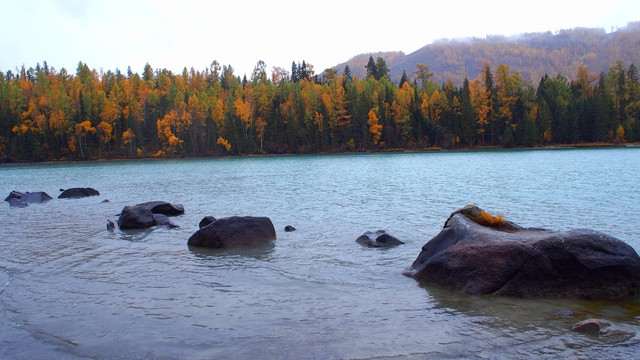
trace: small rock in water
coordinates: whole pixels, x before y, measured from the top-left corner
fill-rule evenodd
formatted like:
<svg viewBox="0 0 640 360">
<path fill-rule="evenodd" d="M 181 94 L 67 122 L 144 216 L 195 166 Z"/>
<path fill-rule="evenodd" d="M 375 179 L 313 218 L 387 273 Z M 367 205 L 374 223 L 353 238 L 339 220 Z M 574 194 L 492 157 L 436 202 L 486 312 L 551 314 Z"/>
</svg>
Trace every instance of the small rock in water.
<svg viewBox="0 0 640 360">
<path fill-rule="evenodd" d="M 115 228 L 115 223 L 113 221 L 109 220 L 107 222 L 106 228 L 107 226 L 107 230 L 114 230 Z"/>
<path fill-rule="evenodd" d="M 107 199 L 105 199 L 101 202 L 104 203 L 108 203 L 111 202 Z"/>
<path fill-rule="evenodd" d="M 369 247 L 391 247 L 403 244 L 405 243 L 395 237 L 386 233 L 385 230 L 379 230 L 375 232 L 367 231 L 362 235 L 356 239 L 356 243 Z"/>
<path fill-rule="evenodd" d="M 74 199 L 100 195 L 99 191 L 92 188 L 71 188 L 69 189 L 59 189 L 63 193 L 57 197 L 61 199 L 66 198 L 72 198 Z"/>
<path fill-rule="evenodd" d="M 568 310 L 564 309 L 566 310 L 561 310 L 553 314 L 555 316 L 568 317 L 572 317 L 576 315 L 570 310 Z"/>
<path fill-rule="evenodd" d="M 598 335 L 600 332 L 600 322 L 596 319 L 588 319 L 577 323 L 573 326 L 572 331 L 585 333 L 593 335 Z"/>
<path fill-rule="evenodd" d="M 288 226 L 285 226 L 284 230 L 286 231 L 284 232 L 292 232 L 296 230 L 296 228 L 290 225 L 286 225 Z"/>
</svg>

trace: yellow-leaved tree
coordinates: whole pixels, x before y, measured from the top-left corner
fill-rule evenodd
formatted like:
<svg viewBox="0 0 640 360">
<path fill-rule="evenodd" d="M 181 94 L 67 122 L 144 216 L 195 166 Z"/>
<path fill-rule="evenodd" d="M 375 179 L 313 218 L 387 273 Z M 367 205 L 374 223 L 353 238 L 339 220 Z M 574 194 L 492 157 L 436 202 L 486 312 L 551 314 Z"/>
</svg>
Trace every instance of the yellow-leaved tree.
<svg viewBox="0 0 640 360">
<path fill-rule="evenodd" d="M 379 120 L 374 109 L 370 109 L 369 113 L 368 114 L 368 120 L 369 130 L 372 136 L 372 142 L 374 145 L 378 145 L 382 134 L 382 125 L 379 124 Z"/>
<path fill-rule="evenodd" d="M 125 131 L 124 131 L 122 135 L 124 145 L 129 145 L 130 153 L 132 157 L 133 155 L 133 142 L 135 138 L 135 134 L 130 128 Z"/>
<path fill-rule="evenodd" d="M 75 133 L 77 137 L 81 153 L 82 158 L 84 159 L 84 144 L 86 144 L 87 136 L 89 134 L 95 134 L 96 130 L 91 124 L 89 120 L 84 121 L 75 125 Z"/>
<path fill-rule="evenodd" d="M 97 125 L 96 130 L 99 142 L 99 159 L 102 155 L 103 146 L 108 146 L 110 141 L 112 138 L 112 130 L 113 128 L 111 124 L 105 121 L 102 121 Z"/>
</svg>

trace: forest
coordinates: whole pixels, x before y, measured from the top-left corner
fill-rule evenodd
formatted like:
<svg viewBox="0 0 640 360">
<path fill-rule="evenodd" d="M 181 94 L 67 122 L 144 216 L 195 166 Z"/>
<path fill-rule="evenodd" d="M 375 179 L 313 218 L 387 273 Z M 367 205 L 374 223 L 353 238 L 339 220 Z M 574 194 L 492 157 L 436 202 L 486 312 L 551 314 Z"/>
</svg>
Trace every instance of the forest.
<svg viewBox="0 0 640 360">
<path fill-rule="evenodd" d="M 130 70 L 99 72 L 80 61 L 74 74 L 44 64 L 0 73 L 0 162 L 17 162 L 162 157 L 189 157 L 249 154 L 292 154 L 501 147 L 526 147 L 571 144 L 617 144 L 640 141 L 640 82 L 636 65 L 617 61 L 606 71 L 595 75 L 583 66 L 574 74 L 541 77 L 536 85 L 505 65 L 485 62 L 476 77 L 457 84 L 450 80 L 440 83 L 432 81 L 433 73 L 427 64 L 418 64 L 410 75 L 405 72 L 398 84 L 389 79 L 389 70 L 383 59 L 370 57 L 364 77 L 353 76 L 348 66 L 340 74 L 332 68 L 317 75 L 311 64 L 293 62 L 290 70 L 274 67 L 268 72 L 266 64 L 259 60 L 249 78 L 237 76 L 230 65 L 220 66 L 216 60 L 205 70 L 184 69 L 180 74 L 146 65 L 141 75 Z"/>
</svg>

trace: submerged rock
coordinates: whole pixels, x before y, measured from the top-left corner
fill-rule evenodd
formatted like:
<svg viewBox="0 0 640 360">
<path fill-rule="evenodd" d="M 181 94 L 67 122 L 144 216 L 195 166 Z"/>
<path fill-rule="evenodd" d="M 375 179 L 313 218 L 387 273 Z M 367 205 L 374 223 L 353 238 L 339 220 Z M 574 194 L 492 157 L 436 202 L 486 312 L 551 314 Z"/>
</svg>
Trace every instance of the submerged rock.
<svg viewBox="0 0 640 360">
<path fill-rule="evenodd" d="M 184 207 L 180 204 L 172 204 L 161 201 L 155 201 L 135 205 L 133 206 L 125 206 L 118 219 L 118 225 L 121 230 L 132 229 L 138 229 L 147 228 L 156 225 L 167 225 L 171 227 L 179 227 L 170 221 L 167 217 L 177 215 L 184 213 Z"/>
<path fill-rule="evenodd" d="M 290 225 L 286 225 L 288 226 L 285 226 L 284 231 L 287 232 L 291 232 L 296 231 L 296 228 Z"/>
<path fill-rule="evenodd" d="M 101 195 L 98 191 L 92 188 L 71 188 L 66 190 L 60 189 L 63 192 L 57 198 L 81 198 Z"/>
<path fill-rule="evenodd" d="M 601 326 L 599 321 L 596 319 L 587 319 L 577 323 L 572 327 L 572 331 L 585 333 L 593 335 L 599 335 Z"/>
<path fill-rule="evenodd" d="M 188 246 L 204 247 L 220 249 L 241 248 L 251 248 L 260 246 L 268 243 L 276 239 L 276 233 L 272 221 L 267 217 L 235 216 L 234 217 L 222 218 L 215 221 L 201 228 L 192 235 L 188 240 Z"/>
<path fill-rule="evenodd" d="M 600 232 L 586 229 L 579 229 L 564 231 L 551 231 L 536 229 L 526 229 L 504 221 L 499 217 L 492 217 L 476 207 L 478 216 L 470 216 L 468 212 L 454 212 L 446 222 L 442 231 L 422 247 L 422 251 L 405 274 L 422 282 L 439 284 L 472 295 L 490 294 L 504 296 L 614 300 L 634 298 L 640 295 L 640 258 L 633 248 L 620 240 Z M 487 227 L 475 221 L 479 216 L 488 220 Z"/>
<path fill-rule="evenodd" d="M 405 243 L 395 237 L 386 233 L 385 230 L 379 230 L 375 232 L 367 231 L 362 235 L 356 239 L 356 243 L 369 247 L 391 247 L 400 245 Z"/>
<path fill-rule="evenodd" d="M 5 199 L 5 201 L 9 202 L 10 206 L 15 207 L 25 207 L 32 203 L 42 203 L 50 200 L 53 198 L 44 192 L 27 192 L 25 193 L 13 190 Z"/>
<path fill-rule="evenodd" d="M 571 317 L 575 316 L 575 313 L 573 311 L 565 309 L 566 310 L 561 310 L 553 314 L 554 316 L 565 317 Z"/>
<path fill-rule="evenodd" d="M 10 206 L 10 207 L 14 207 L 21 208 L 28 206 L 28 202 L 22 200 L 18 198 L 12 198 L 8 201 Z"/>
</svg>

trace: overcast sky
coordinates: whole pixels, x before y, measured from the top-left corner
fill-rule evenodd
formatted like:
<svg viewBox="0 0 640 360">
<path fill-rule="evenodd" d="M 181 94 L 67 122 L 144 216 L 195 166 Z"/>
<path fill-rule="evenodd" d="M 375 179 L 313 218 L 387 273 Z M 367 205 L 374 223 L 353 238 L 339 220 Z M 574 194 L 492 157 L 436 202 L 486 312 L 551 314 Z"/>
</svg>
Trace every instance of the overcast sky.
<svg viewBox="0 0 640 360">
<path fill-rule="evenodd" d="M 213 60 L 234 67 L 236 75 L 250 74 L 258 60 L 263 60 L 269 70 L 275 65 L 290 70 L 292 61 L 312 63 L 318 72 L 347 60 L 357 54 L 380 51 L 402 51 L 408 54 L 438 39 L 553 31 L 576 27 L 598 27 L 610 31 L 612 27 L 622 27 L 632 21 L 640 21 L 640 0 L 581 1 L 547 0 L 486 0 L 392 1 L 352 0 L 295 1 L 283 0 L 251 1 L 235 0 L 213 1 L 179 0 L 170 1 L 132 0 L 3 0 L 0 5 L 3 14 L 0 23 L 0 71 L 12 70 L 23 65 L 31 67 L 44 61 L 59 70 L 64 67 L 73 74 L 79 61 L 87 63 L 90 68 L 125 71 L 129 65 L 134 72 L 141 73 L 147 61 L 154 68 L 165 68 L 180 73 L 184 67 L 205 70 Z"/>
</svg>

